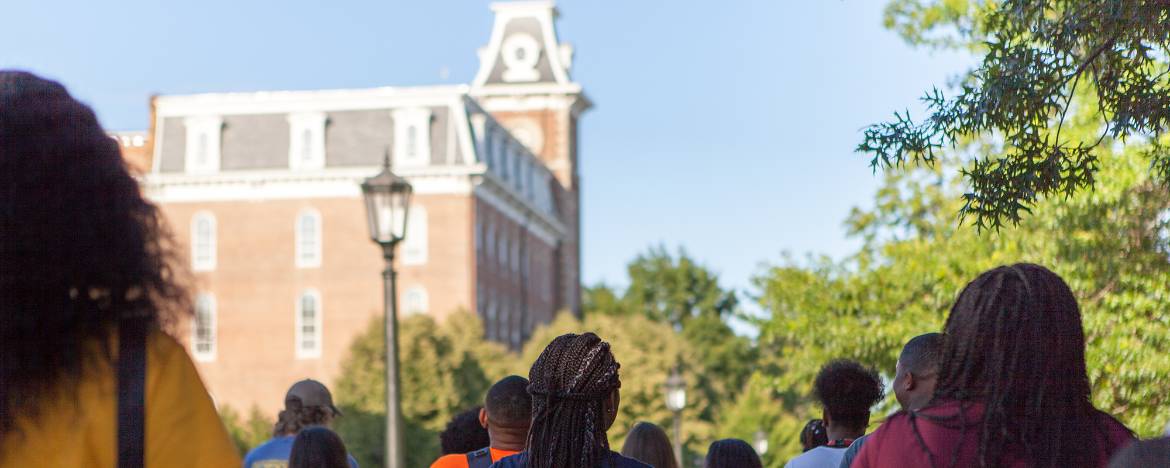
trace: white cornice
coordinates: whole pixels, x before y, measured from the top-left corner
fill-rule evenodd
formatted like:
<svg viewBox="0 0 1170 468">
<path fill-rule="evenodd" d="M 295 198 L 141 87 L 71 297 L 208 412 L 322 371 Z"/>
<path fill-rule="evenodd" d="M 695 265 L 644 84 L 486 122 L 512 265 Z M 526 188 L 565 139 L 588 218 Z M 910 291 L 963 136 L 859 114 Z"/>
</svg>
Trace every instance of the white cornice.
<svg viewBox="0 0 1170 468">
<path fill-rule="evenodd" d="M 148 174 L 142 182 L 145 192 L 150 199 L 160 203 L 185 203 L 271 200 L 278 199 L 329 198 L 356 198 L 361 196 L 359 182 L 379 172 L 380 167 L 371 166 L 356 168 L 329 168 L 318 171 L 263 170 L 257 171 L 235 171 L 204 175 L 176 174 Z M 458 166 L 452 167 L 414 169 L 402 168 L 397 172 L 410 181 L 416 194 L 469 194 L 472 190 L 471 175 L 475 174 L 475 167 Z"/>
<path fill-rule="evenodd" d="M 163 117 L 203 115 L 225 115 L 312 112 L 382 109 L 400 107 L 440 107 L 449 104 L 452 98 L 467 94 L 470 88 L 465 85 L 448 85 L 450 86 L 392 87 L 360 89 L 293 91 L 269 91 L 242 93 L 220 93 L 181 95 L 164 95 L 156 98 L 156 116 Z"/>
</svg>

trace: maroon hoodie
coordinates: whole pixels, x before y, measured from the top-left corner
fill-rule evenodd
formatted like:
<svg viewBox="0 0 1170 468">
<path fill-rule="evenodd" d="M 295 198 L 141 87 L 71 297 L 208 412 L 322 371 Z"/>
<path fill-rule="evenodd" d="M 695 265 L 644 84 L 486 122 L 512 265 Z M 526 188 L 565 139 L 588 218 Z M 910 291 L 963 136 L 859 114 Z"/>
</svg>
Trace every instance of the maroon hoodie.
<svg viewBox="0 0 1170 468">
<path fill-rule="evenodd" d="M 851 466 L 855 468 L 879 468 L 930 467 L 931 454 L 936 467 L 961 467 L 978 466 L 979 426 L 983 413 L 983 406 L 979 403 L 968 403 L 960 421 L 960 404 L 955 401 L 944 401 L 923 409 L 912 415 L 904 411 L 891 416 L 868 438 Z M 1110 416 L 1100 412 L 1100 422 L 1097 436 L 1101 454 L 1099 466 L 1107 466 L 1110 456 L 1134 440 L 1133 434 L 1122 424 Z M 1013 451 L 1010 445 L 1004 449 L 1003 463 L 992 465 L 1017 468 L 1030 466 L 1018 451 Z M 961 430 L 962 421 L 966 421 L 967 431 L 964 437 Z M 917 438 L 911 425 L 916 424 L 921 443 Z"/>
</svg>

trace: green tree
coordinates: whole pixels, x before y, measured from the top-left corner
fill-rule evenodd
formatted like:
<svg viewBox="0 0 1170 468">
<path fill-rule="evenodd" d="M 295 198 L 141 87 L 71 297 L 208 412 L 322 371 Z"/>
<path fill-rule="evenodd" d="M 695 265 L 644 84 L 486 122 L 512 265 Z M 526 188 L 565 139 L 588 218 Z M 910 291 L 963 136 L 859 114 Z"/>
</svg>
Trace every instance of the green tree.
<svg viewBox="0 0 1170 468">
<path fill-rule="evenodd" d="M 715 420 L 720 405 L 743 386 L 755 363 L 755 352 L 749 339 L 736 335 L 726 321 L 737 313 L 739 301 L 735 293 L 720 286 L 717 275 L 694 260 L 682 249 L 674 256 L 663 247 L 653 247 L 628 263 L 629 286 L 620 297 L 610 288 L 602 285 L 586 289 L 584 302 L 586 315 L 600 314 L 623 317 L 642 316 L 654 321 L 667 324 L 679 332 L 694 351 L 706 372 L 698 376 L 701 390 L 712 404 L 704 410 L 706 419 Z"/>
<path fill-rule="evenodd" d="M 228 431 L 230 436 L 240 452 L 241 456 L 271 438 L 273 429 L 273 421 L 269 420 L 257 407 L 252 407 L 246 421 L 235 409 L 225 405 L 219 411 L 221 419 Z"/>
<path fill-rule="evenodd" d="M 1135 150 L 1116 154 L 1102 149 L 1100 184 L 1095 191 L 1037 203 L 1032 216 L 997 231 L 978 231 L 954 225 L 952 212 L 964 203 L 962 179 L 945 176 L 959 162 L 942 160 L 936 167 L 889 174 L 872 210 L 854 210 L 847 222 L 849 234 L 864 241 L 861 249 L 840 263 L 822 258 L 799 260 L 788 258 L 755 278 L 761 303 L 771 316 L 761 324 L 760 346 L 777 351 L 765 354 L 766 365 L 777 369 L 773 383 L 776 393 L 793 392 L 807 401 L 810 385 L 821 363 L 835 357 L 853 358 L 874 366 L 889 375 L 901 347 L 910 336 L 939 330 L 958 291 L 985 269 L 1025 260 L 1047 265 L 1067 280 L 1079 299 L 1086 331 L 1088 367 L 1094 388 L 1094 402 L 1145 436 L 1157 434 L 1170 416 L 1170 399 L 1161 383 L 1170 379 L 1170 324 L 1163 309 L 1170 294 L 1170 260 L 1167 255 L 1167 240 L 1158 236 L 1167 223 L 1155 221 L 1170 205 L 1170 195 L 1151 180 L 1143 157 Z M 802 419 L 818 414 L 813 407 L 780 399 Z M 880 412 L 894 406 L 890 400 Z"/>
<path fill-rule="evenodd" d="M 399 336 L 403 414 L 405 427 L 405 445 L 411 449 L 406 458 L 407 466 L 427 466 L 439 455 L 438 434 L 454 414 L 481 403 L 488 387 L 515 366 L 513 357 L 501 345 L 483 340 L 481 323 L 474 315 L 458 313 L 448 317 L 441 326 L 428 316 L 411 316 L 400 321 Z M 385 416 L 384 385 L 385 360 L 382 320 L 372 320 L 367 330 L 354 341 L 346 358 L 337 385 L 339 405 L 346 415 L 338 420 L 338 430 L 361 466 L 377 466 L 382 463 Z"/>
<path fill-rule="evenodd" d="M 1006 222 L 1016 224 L 1044 198 L 1054 195 L 1068 196 L 1095 187 L 1100 178 L 1102 151 L 1116 141 L 1131 139 L 1151 142 L 1142 153 L 1156 184 L 1170 188 L 1170 150 L 1161 137 L 1170 122 L 1170 3 L 1160 0 L 939 0 L 894 0 L 887 6 L 886 23 L 913 44 L 965 47 L 983 56 L 981 62 L 961 79 L 955 93 L 949 97 L 937 88 L 923 96 L 930 116 L 915 122 L 908 113 L 896 113 L 893 120 L 868 127 L 858 151 L 871 154 L 874 170 L 936 164 L 946 150 L 973 138 L 992 137 L 997 144 L 971 157 L 960 170 L 967 184 L 959 214 L 974 217 L 977 226 L 998 228 Z M 1069 133 L 1065 122 L 1071 109 L 1093 106 L 1094 132 Z"/>
</svg>

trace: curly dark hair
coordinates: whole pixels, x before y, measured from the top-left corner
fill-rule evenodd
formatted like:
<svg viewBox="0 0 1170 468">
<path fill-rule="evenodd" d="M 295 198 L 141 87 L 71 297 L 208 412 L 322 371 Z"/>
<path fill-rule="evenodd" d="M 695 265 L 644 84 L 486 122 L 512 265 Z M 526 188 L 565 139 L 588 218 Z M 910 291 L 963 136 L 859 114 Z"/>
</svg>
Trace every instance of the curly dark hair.
<svg viewBox="0 0 1170 468">
<path fill-rule="evenodd" d="M 490 446 L 490 439 L 488 431 L 480 424 L 479 416 L 482 406 L 477 406 L 458 414 L 449 421 L 444 429 L 439 435 L 442 454 L 458 454 L 471 452 Z"/>
<path fill-rule="evenodd" d="M 814 397 L 822 403 L 831 420 L 851 429 L 863 429 L 868 424 L 871 407 L 880 402 L 884 395 L 884 386 L 877 372 L 854 361 L 843 359 L 835 359 L 824 365 L 819 372 L 814 382 Z"/>
<path fill-rule="evenodd" d="M 0 70 L 0 383 L 0 439 L 8 435 L 22 418 L 36 419 L 41 403 L 64 396 L 75 400 L 78 383 L 87 371 L 112 363 L 111 341 L 121 318 L 142 317 L 151 329 L 159 329 L 189 310 L 189 296 L 178 280 L 173 244 L 156 207 L 142 197 L 139 184 L 131 175 L 115 141 L 104 132 L 90 108 L 71 97 L 62 85 L 25 72 Z"/>
<path fill-rule="evenodd" d="M 274 437 L 297 434 L 307 427 L 327 425 L 334 413 L 331 408 L 319 406 L 304 406 L 298 397 L 289 397 L 285 403 L 285 409 L 279 412 L 277 421 L 274 425 L 273 432 Z"/>
<path fill-rule="evenodd" d="M 588 332 L 580 335 L 571 333 L 557 337 L 547 346 L 531 368 L 529 392 L 532 396 L 532 422 L 527 445 L 529 468 L 593 468 L 600 465 L 610 451 L 606 432 L 618 409 L 609 405 L 610 399 L 621 384 L 618 372 L 620 366 L 611 352 L 609 344 L 595 334 Z"/>
</svg>

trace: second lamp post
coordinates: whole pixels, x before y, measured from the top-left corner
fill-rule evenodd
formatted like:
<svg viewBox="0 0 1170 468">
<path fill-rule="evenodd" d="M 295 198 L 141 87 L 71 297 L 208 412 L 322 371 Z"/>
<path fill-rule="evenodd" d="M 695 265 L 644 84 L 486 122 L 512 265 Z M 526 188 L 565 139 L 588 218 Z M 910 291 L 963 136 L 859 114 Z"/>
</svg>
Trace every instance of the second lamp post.
<svg viewBox="0 0 1170 468">
<path fill-rule="evenodd" d="M 380 173 L 363 181 L 361 187 L 366 207 L 369 231 L 372 240 L 381 246 L 385 263 L 383 274 L 384 300 L 385 375 L 386 419 L 385 466 L 389 468 L 405 468 L 398 354 L 396 275 L 393 264 L 395 247 L 405 237 L 409 206 L 413 189 L 407 181 L 391 172 L 388 153 Z"/>
<path fill-rule="evenodd" d="M 686 404 L 686 383 L 679 373 L 677 368 L 675 368 L 665 383 L 666 395 L 666 404 L 673 414 L 673 429 L 672 439 L 675 458 L 678 462 L 680 466 L 685 466 L 682 455 L 681 420 L 680 414 Z"/>
</svg>

